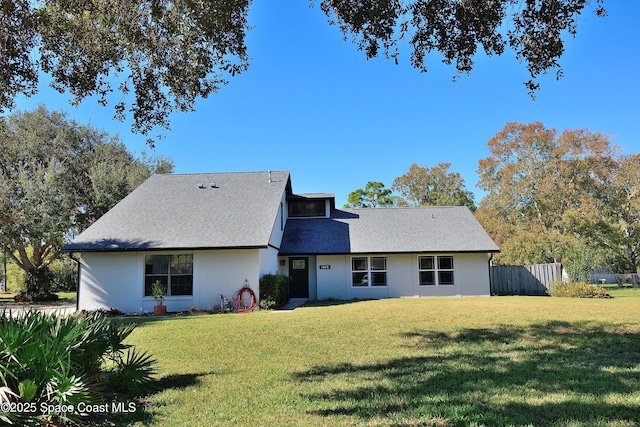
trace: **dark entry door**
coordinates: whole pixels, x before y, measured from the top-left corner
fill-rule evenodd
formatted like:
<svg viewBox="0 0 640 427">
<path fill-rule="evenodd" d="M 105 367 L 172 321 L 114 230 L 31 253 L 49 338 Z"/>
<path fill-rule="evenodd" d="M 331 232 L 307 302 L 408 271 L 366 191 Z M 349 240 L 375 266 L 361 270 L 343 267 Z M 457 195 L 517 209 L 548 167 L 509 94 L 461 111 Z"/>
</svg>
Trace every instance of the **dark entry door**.
<svg viewBox="0 0 640 427">
<path fill-rule="evenodd" d="M 291 298 L 309 298 L 309 276 L 308 257 L 291 257 L 289 260 L 290 295 Z"/>
</svg>

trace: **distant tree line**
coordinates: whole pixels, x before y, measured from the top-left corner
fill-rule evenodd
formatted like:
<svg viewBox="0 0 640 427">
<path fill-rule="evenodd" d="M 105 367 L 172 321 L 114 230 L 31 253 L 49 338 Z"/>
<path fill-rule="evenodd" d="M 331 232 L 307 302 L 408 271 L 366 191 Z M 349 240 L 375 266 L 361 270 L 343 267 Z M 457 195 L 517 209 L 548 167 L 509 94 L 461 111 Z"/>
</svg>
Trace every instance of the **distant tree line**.
<svg viewBox="0 0 640 427">
<path fill-rule="evenodd" d="M 502 250 L 494 257 L 495 263 L 517 265 L 553 262 L 562 262 L 572 278 L 583 278 L 592 268 L 605 267 L 617 273 L 637 272 L 640 255 L 640 154 L 622 155 L 619 147 L 612 144 L 610 137 L 585 129 L 559 131 L 545 128 L 542 123 L 524 124 L 513 122 L 505 125 L 503 129 L 487 142 L 490 156 L 478 161 L 479 187 L 487 192 L 476 208 L 473 194 L 466 189 L 464 181 L 458 173 L 449 172 L 450 163 L 440 163 L 431 168 L 412 164 L 408 172 L 395 179 L 389 190 L 380 182 L 370 182 L 363 188 L 350 193 L 345 207 L 468 206 Z"/>
<path fill-rule="evenodd" d="M 350 208 L 424 206 L 467 206 L 474 212 L 476 208 L 473 194 L 465 188 L 464 180 L 459 173 L 449 172 L 450 163 L 440 163 L 431 168 L 423 166 L 413 163 L 407 172 L 394 180 L 390 189 L 386 188 L 383 182 L 369 181 L 363 189 L 358 189 L 350 193 L 345 207 Z"/>
</svg>

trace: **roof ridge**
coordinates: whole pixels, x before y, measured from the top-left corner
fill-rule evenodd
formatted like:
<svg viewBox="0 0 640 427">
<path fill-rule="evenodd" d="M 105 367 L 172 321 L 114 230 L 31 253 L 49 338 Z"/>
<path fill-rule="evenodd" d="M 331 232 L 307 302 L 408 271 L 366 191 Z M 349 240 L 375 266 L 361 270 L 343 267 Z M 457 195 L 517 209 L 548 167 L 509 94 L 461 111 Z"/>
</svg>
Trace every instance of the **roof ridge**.
<svg viewBox="0 0 640 427">
<path fill-rule="evenodd" d="M 185 176 L 206 175 L 210 175 L 215 174 L 219 175 L 228 174 L 255 174 L 272 172 L 272 173 L 276 172 L 291 173 L 287 170 L 264 170 L 262 171 L 239 171 L 217 172 L 204 172 L 182 173 L 170 173 L 156 174 L 154 175 L 175 176 Z"/>
<path fill-rule="evenodd" d="M 470 209 L 466 206 L 452 205 L 446 206 L 398 206 L 378 207 L 374 208 L 366 207 L 344 208 L 336 209 L 339 210 L 377 210 L 375 211 L 382 210 L 400 210 L 429 209 L 444 209 L 461 208 L 465 208 Z"/>
</svg>

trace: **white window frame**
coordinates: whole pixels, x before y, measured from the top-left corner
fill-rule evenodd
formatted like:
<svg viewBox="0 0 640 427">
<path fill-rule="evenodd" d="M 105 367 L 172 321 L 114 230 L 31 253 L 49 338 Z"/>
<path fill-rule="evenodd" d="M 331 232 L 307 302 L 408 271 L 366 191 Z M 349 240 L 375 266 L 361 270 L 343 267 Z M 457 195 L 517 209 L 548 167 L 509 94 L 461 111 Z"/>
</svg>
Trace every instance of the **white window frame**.
<svg viewBox="0 0 640 427">
<path fill-rule="evenodd" d="M 351 256 L 351 286 L 354 288 L 380 288 L 388 286 L 387 275 L 387 256 Z M 376 274 L 380 274 L 384 272 L 384 284 L 372 284 L 371 277 Z M 354 260 L 360 260 L 364 259 L 366 263 L 366 269 L 354 269 Z M 382 260 L 384 264 L 383 268 L 375 267 L 373 265 L 372 259 Z M 355 274 L 361 275 L 364 274 L 359 285 L 354 284 Z"/>
<path fill-rule="evenodd" d="M 439 286 L 455 286 L 455 270 L 454 255 L 439 255 L 425 254 L 423 255 L 418 255 L 417 259 L 418 275 L 418 282 L 420 287 Z M 432 272 L 434 282 L 423 284 L 420 277 L 422 272 L 423 274 L 427 272 Z M 424 258 L 431 258 L 433 268 L 422 268 L 421 260 Z M 443 273 L 451 273 L 451 283 L 442 283 Z M 451 268 L 442 268 L 442 261 L 445 259 L 451 259 Z"/>
</svg>

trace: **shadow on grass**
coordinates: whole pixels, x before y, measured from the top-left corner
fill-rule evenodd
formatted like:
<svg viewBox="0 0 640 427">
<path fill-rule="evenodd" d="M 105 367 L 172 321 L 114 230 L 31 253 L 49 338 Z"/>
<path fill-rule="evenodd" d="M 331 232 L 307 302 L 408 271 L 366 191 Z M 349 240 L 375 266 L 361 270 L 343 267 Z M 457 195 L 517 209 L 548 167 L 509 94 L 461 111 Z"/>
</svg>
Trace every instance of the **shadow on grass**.
<svg viewBox="0 0 640 427">
<path fill-rule="evenodd" d="M 169 313 L 165 315 L 142 314 L 130 315 L 120 315 L 111 317 L 117 322 L 125 324 L 130 323 L 135 324 L 137 328 L 143 328 L 149 325 L 152 325 L 159 322 L 178 320 L 196 319 L 207 316 L 217 316 L 218 314 L 203 312 L 190 313 L 188 312 L 182 312 L 178 313 Z"/>
<path fill-rule="evenodd" d="M 354 422 L 373 423 L 383 419 L 392 425 L 536 425 L 638 425 L 640 414 L 640 333 L 620 330 L 620 326 L 588 323 L 553 322 L 525 327 L 504 326 L 493 329 L 463 329 L 453 333 L 426 331 L 412 331 L 401 335 L 410 354 L 415 352 L 415 356 L 402 357 L 370 365 L 343 364 L 331 366 L 320 366 L 294 375 L 296 381 L 319 384 L 306 397 L 315 402 L 314 414 L 327 417 L 354 417 Z"/>
<path fill-rule="evenodd" d="M 192 386 L 197 386 L 201 383 L 200 378 L 211 374 L 212 373 L 200 373 L 198 374 L 170 375 L 161 378 L 152 385 L 146 392 L 140 393 L 134 396 L 115 396 L 110 400 L 113 402 L 108 415 L 93 418 L 91 425 L 95 427 L 102 426 L 122 426 L 137 423 L 141 423 L 145 425 L 150 424 L 156 414 L 152 408 L 157 407 L 157 404 L 149 405 L 149 397 L 162 391 L 174 389 L 175 390 L 185 389 Z"/>
</svg>

